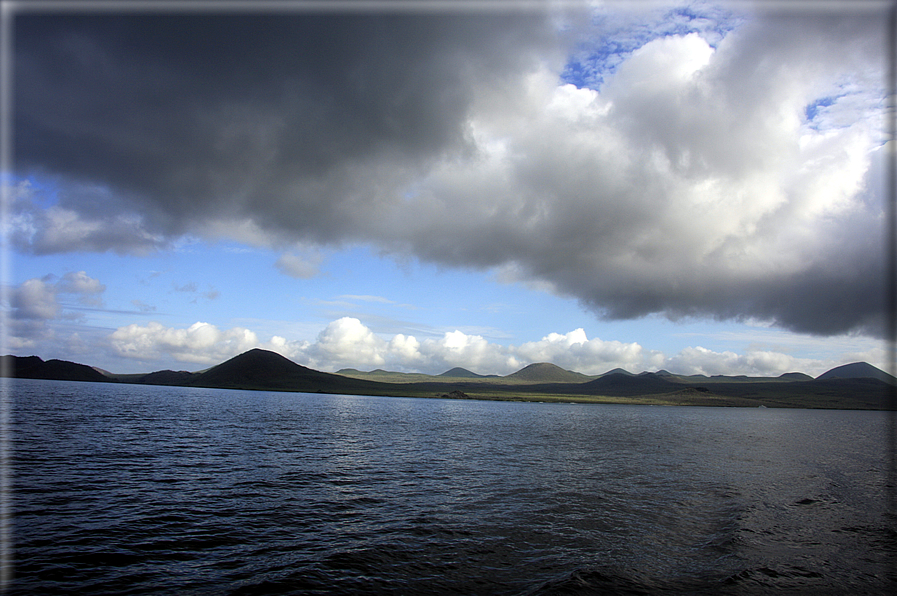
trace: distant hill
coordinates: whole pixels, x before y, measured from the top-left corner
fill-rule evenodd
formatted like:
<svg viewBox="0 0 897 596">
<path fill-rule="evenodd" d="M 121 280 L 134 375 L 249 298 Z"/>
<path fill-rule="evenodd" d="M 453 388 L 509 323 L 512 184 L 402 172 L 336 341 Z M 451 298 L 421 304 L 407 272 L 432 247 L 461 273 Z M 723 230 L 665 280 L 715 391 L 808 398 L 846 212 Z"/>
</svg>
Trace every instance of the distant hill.
<svg viewBox="0 0 897 596">
<path fill-rule="evenodd" d="M 878 379 L 890 384 L 897 384 L 897 379 L 885 372 L 865 362 L 858 362 L 837 367 L 830 370 L 815 378 L 818 380 L 835 379 L 850 379 L 871 378 Z"/>
<path fill-rule="evenodd" d="M 561 382 L 574 383 L 580 383 L 591 379 L 583 374 L 571 371 L 565 370 L 551 363 L 535 363 L 529 365 L 518 371 L 503 378 L 517 380 L 550 383 L 557 383 Z"/>
<path fill-rule="evenodd" d="M 671 392 L 681 389 L 682 385 L 672 382 L 665 377 L 652 373 L 641 375 L 634 375 L 630 373 L 618 373 L 604 374 L 597 379 L 585 383 L 581 386 L 587 393 L 614 396 L 625 396 L 646 395 Z"/>
<path fill-rule="evenodd" d="M 363 371 L 352 368 L 345 368 L 337 371 L 333 374 L 354 377 L 384 377 L 382 378 L 401 376 L 414 376 L 418 377 L 423 376 L 429 376 L 418 373 L 409 373 L 389 371 L 382 369 L 376 369 L 369 371 Z"/>
<path fill-rule="evenodd" d="M 115 382 L 110 378 L 89 366 L 61 360 L 53 359 L 45 361 L 36 356 L 23 357 L 11 356 L 2 356 L 3 362 L 2 370 L 9 371 L 9 376 L 22 378 L 62 380 L 97 382 Z"/>
<path fill-rule="evenodd" d="M 804 373 L 796 372 L 792 372 L 788 373 L 784 373 L 777 378 L 788 380 L 801 381 L 813 380 L 813 377 Z"/>
<path fill-rule="evenodd" d="M 339 370 L 334 374 L 353 379 L 380 383 L 397 384 L 404 384 L 424 382 L 437 378 L 432 376 L 420 373 L 413 373 L 395 372 L 378 369 L 367 372 L 349 368 Z"/>
<path fill-rule="evenodd" d="M 150 373 L 142 376 L 136 382 L 156 385 L 167 385 L 178 386 L 187 385 L 200 374 L 183 371 L 162 370 Z"/>
<path fill-rule="evenodd" d="M 604 373 L 600 376 L 606 376 L 616 374 L 621 374 L 627 376 L 635 376 L 634 374 L 622 368 L 618 367 Z"/>
<path fill-rule="evenodd" d="M 232 358 L 197 375 L 189 381 L 189 385 L 222 388 L 254 388 L 275 390 L 289 388 L 299 391 L 315 391 L 344 383 L 347 378 L 313 370 L 295 363 L 281 355 L 274 352 L 260 349 L 253 349 Z"/>
<path fill-rule="evenodd" d="M 460 367 L 456 367 L 442 373 L 438 376 L 442 377 L 463 378 L 483 378 L 485 375 L 480 375 L 472 372 L 466 369 Z"/>
<path fill-rule="evenodd" d="M 337 370 L 334 374 L 349 376 L 374 377 L 387 377 L 397 375 L 404 375 L 409 373 L 392 372 L 381 369 L 375 369 L 367 372 L 351 368 Z"/>
</svg>

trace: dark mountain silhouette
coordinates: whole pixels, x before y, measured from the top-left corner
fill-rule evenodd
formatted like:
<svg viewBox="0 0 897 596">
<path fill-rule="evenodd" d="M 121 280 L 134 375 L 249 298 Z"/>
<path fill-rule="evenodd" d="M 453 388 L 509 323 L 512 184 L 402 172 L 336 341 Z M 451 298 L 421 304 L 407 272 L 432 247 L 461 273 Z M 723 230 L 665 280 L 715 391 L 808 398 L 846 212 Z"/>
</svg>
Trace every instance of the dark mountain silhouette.
<svg viewBox="0 0 897 596">
<path fill-rule="evenodd" d="M 343 393 L 361 395 L 401 395 L 400 386 L 389 383 L 358 379 L 317 371 L 297 364 L 277 353 L 256 348 L 234 357 L 227 361 L 198 374 L 189 380 L 187 385 L 216 388 L 307 392 L 312 393 Z"/>
<path fill-rule="evenodd" d="M 817 380 L 834 379 L 838 378 L 847 379 L 874 378 L 890 384 L 897 384 L 897 379 L 889 374 L 865 362 L 858 362 L 836 367 L 816 377 Z"/>
<path fill-rule="evenodd" d="M 332 374 L 320 372 L 297 364 L 275 352 L 259 349 L 252 349 L 191 378 L 189 385 L 222 388 L 292 389 L 296 391 L 319 391 L 345 384 L 354 384 L 363 382 Z"/>
<path fill-rule="evenodd" d="M 190 384 L 191 381 L 197 377 L 201 373 L 193 373 L 186 371 L 180 371 L 164 370 L 150 373 L 140 377 L 136 382 L 157 385 L 165 385 L 180 386 Z"/>
<path fill-rule="evenodd" d="M 441 377 L 464 378 L 482 378 L 486 375 L 480 375 L 472 372 L 466 369 L 460 367 L 456 367 L 437 375 Z"/>
<path fill-rule="evenodd" d="M 628 376 L 635 376 L 634 374 L 622 368 L 618 367 L 604 373 L 600 376 L 605 376 L 617 374 L 620 374 Z"/>
<path fill-rule="evenodd" d="M 54 359 L 44 361 L 36 356 L 23 357 L 11 356 L 3 356 L 3 361 L 0 369 L 10 376 L 22 378 L 81 381 L 92 382 L 115 382 L 90 366 L 72 362 Z"/>
<path fill-rule="evenodd" d="M 582 384 L 581 388 L 589 394 L 613 396 L 623 396 L 646 395 L 668 393 L 682 389 L 682 385 L 671 381 L 654 373 L 650 373 L 643 375 L 634 375 L 630 373 L 612 373 L 603 375 L 597 379 Z"/>
<path fill-rule="evenodd" d="M 804 373 L 796 372 L 792 372 L 788 373 L 784 373 L 777 378 L 788 380 L 801 381 L 811 380 L 814 378 Z"/>
<path fill-rule="evenodd" d="M 550 363 L 535 363 L 529 365 L 518 371 L 505 377 L 507 379 L 552 383 L 561 382 L 582 382 L 590 378 L 580 373 L 569 371 Z"/>
</svg>

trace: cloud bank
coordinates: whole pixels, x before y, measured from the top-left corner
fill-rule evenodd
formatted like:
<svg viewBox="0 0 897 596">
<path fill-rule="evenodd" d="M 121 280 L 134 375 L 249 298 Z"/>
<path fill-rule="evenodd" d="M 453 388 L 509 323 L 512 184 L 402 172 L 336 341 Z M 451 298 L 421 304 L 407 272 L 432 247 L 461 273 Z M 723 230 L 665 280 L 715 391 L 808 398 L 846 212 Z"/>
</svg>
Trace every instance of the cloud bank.
<svg viewBox="0 0 897 596">
<path fill-rule="evenodd" d="M 16 196 L 7 233 L 18 252 L 37 254 L 107 250 L 138 255 L 165 249 L 182 236 L 233 239 L 287 250 L 277 267 L 297 279 L 315 275 L 317 263 L 290 251 L 290 247 L 367 243 L 399 259 L 411 257 L 441 265 L 499 271 L 577 299 L 602 318 L 623 319 L 658 313 L 671 318 L 761 319 L 793 331 L 825 335 L 851 332 L 882 336 L 886 302 L 884 298 L 883 88 L 885 21 L 880 13 L 739 14 L 700 4 L 615 18 L 605 9 L 463 14 L 443 13 L 171 15 L 22 13 L 15 18 L 15 156 L 18 176 L 36 181 Z M 427 359 L 430 345 L 403 337 L 388 351 L 364 334 L 355 337 L 359 358 L 372 364 L 392 353 Z M 472 338 L 446 337 L 440 353 L 507 365 L 521 354 L 495 354 Z M 616 52 L 588 45 L 611 30 L 631 34 Z M 336 330 L 313 345 L 323 352 L 342 349 Z M 585 352 L 612 349 L 582 341 Z"/>
<path fill-rule="evenodd" d="M 819 374 L 833 367 L 833 362 L 801 358 L 775 351 L 751 349 L 740 355 L 729 351 L 717 352 L 699 346 L 687 348 L 672 356 L 637 344 L 588 338 L 582 328 L 564 334 L 551 333 L 538 341 L 503 345 L 457 330 L 446 332 L 440 337 L 420 339 L 399 333 L 388 338 L 375 334 L 359 318 L 343 317 L 328 324 L 313 341 L 290 341 L 277 335 L 263 341 L 251 330 L 241 327 L 223 330 L 208 323 L 198 322 L 187 328 L 170 328 L 156 322 L 119 328 L 97 345 L 114 356 L 133 359 L 149 364 L 174 360 L 194 369 L 216 364 L 254 347 L 275 351 L 305 366 L 330 372 L 346 368 L 439 374 L 455 367 L 462 367 L 477 373 L 507 375 L 535 362 L 551 362 L 565 369 L 595 375 L 620 367 L 633 372 L 665 370 L 679 374 L 779 376 L 784 373 L 798 371 Z M 854 360 L 883 361 L 883 350 L 855 355 Z"/>
</svg>

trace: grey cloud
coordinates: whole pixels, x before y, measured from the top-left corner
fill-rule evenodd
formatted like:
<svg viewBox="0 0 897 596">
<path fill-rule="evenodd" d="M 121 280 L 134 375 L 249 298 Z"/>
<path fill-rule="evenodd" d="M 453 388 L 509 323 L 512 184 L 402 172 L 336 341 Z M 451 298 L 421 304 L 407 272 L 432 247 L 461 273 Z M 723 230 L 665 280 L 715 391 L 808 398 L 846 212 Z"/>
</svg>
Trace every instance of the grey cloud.
<svg viewBox="0 0 897 596">
<path fill-rule="evenodd" d="M 16 19 L 16 159 L 21 172 L 47 172 L 104 183 L 129 195 L 124 204 L 139 202 L 141 211 L 157 227 L 169 233 L 183 232 L 210 216 L 252 219 L 267 229 L 281 227 L 325 240 L 342 233 L 341 211 L 353 208 L 360 181 L 352 178 L 355 166 L 379 159 L 411 164 L 465 145 L 465 122 L 472 86 L 486 80 L 498 80 L 527 65 L 547 39 L 547 22 L 528 15 L 409 15 L 401 14 L 271 15 L 254 13 L 230 15 L 22 15 Z"/>
<path fill-rule="evenodd" d="M 880 335 L 884 309 L 880 236 L 883 196 L 873 187 L 878 175 L 872 127 L 883 65 L 882 15 L 753 15 L 735 27 L 700 25 L 716 32 L 714 51 L 696 37 L 659 39 L 623 59 L 597 92 L 557 87 L 568 42 L 542 13 L 505 14 L 390 14 L 187 16 L 20 15 L 16 21 L 16 158 L 20 173 L 53 176 L 80 188 L 105 188 L 98 202 L 85 192 L 62 193 L 55 211 L 33 208 L 20 245 L 34 251 L 157 249 L 179 234 L 230 235 L 282 247 L 367 242 L 398 258 L 415 257 L 450 266 L 511 270 L 579 300 L 601 316 L 621 319 L 649 314 L 768 319 L 788 329 L 823 334 L 855 331 Z M 833 137 L 812 136 L 805 106 L 845 88 L 862 90 L 820 112 Z M 90 222 L 106 224 L 68 237 L 48 217 L 74 213 L 74 231 Z M 285 256 L 277 263 L 288 275 L 310 275 Z M 689 14 L 679 11 L 675 28 L 686 34 Z"/>
<path fill-rule="evenodd" d="M 275 263 L 275 267 L 284 274 L 297 279 L 308 279 L 314 277 L 320 273 L 319 267 L 323 258 L 318 254 L 301 255 L 293 253 L 285 253 L 280 256 Z"/>
<path fill-rule="evenodd" d="M 50 282 L 52 278 L 46 277 L 42 279 L 35 278 L 26 281 L 12 290 L 10 300 L 14 319 L 41 321 L 56 318 L 61 314 L 61 308 L 56 297 L 56 289 Z"/>
<path fill-rule="evenodd" d="M 173 289 L 178 292 L 191 293 L 196 293 L 198 290 L 198 286 L 196 282 L 189 282 L 185 284 L 179 285 L 172 283 Z"/>
<path fill-rule="evenodd" d="M 53 340 L 56 336 L 56 323 L 63 321 L 76 322 L 83 318 L 82 314 L 74 311 L 103 306 L 101 295 L 107 287 L 95 279 L 90 277 L 83 271 L 66 273 L 60 278 L 51 274 L 27 280 L 19 285 L 9 288 L 7 293 L 11 310 L 9 320 L 8 338 L 9 347 L 13 349 L 31 349 L 37 341 Z M 62 295 L 75 298 L 81 306 L 75 306 L 59 301 Z"/>
<path fill-rule="evenodd" d="M 149 313 L 156 312 L 156 306 L 148 304 L 138 299 L 131 300 L 131 302 L 139 312 L 145 313 Z"/>
<path fill-rule="evenodd" d="M 63 275 L 61 279 L 55 284 L 55 291 L 60 294 L 67 294 L 76 296 L 80 305 L 91 307 L 99 307 L 103 306 L 102 293 L 106 291 L 106 286 L 98 281 L 97 279 L 91 278 L 83 271 L 77 272 L 69 272 Z"/>
<path fill-rule="evenodd" d="M 115 252 L 119 254 L 145 255 L 170 247 L 170 240 L 158 231 L 151 230 L 146 224 L 145 217 L 120 202 L 108 189 L 76 183 L 64 183 L 57 193 L 58 203 L 47 206 L 49 200 L 46 191 L 23 184 L 12 190 L 6 234 L 11 246 L 23 253 L 42 255 L 81 251 L 92 252 Z"/>
</svg>

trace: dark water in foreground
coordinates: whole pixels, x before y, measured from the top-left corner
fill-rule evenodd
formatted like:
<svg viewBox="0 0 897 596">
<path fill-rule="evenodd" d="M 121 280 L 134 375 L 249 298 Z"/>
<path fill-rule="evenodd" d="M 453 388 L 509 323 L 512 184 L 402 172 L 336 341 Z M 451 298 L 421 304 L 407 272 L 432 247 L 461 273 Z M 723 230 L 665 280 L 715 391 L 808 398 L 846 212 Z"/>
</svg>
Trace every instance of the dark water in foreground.
<svg viewBox="0 0 897 596">
<path fill-rule="evenodd" d="M 14 452 L 15 566 L 12 594 L 313 594 L 317 593 L 622 594 L 892 593 L 894 587 L 895 534 L 886 512 L 888 414 L 879 412 L 546 404 L 333 396 L 17 380 L 10 385 L 14 396 L 12 447 Z"/>
</svg>

